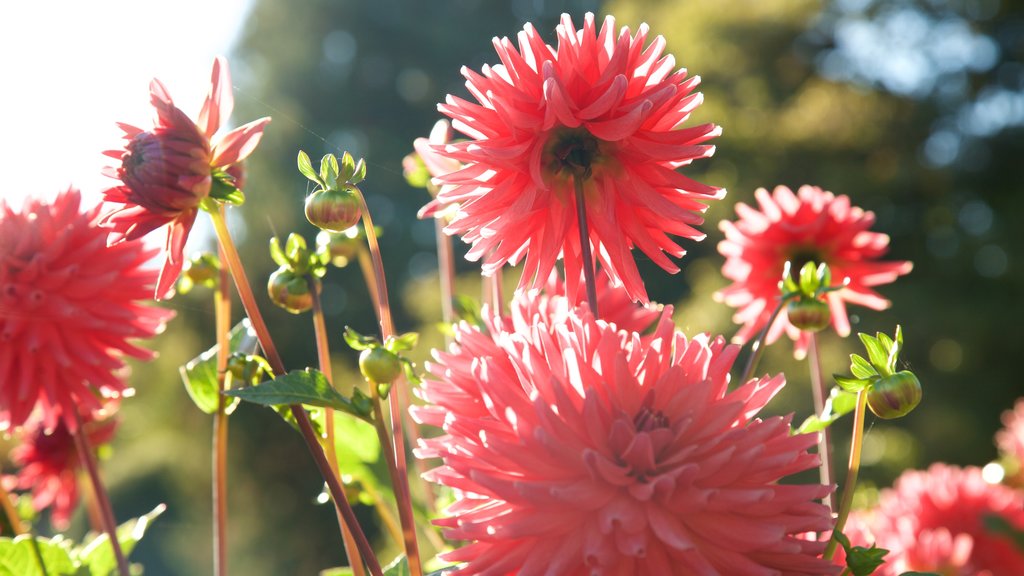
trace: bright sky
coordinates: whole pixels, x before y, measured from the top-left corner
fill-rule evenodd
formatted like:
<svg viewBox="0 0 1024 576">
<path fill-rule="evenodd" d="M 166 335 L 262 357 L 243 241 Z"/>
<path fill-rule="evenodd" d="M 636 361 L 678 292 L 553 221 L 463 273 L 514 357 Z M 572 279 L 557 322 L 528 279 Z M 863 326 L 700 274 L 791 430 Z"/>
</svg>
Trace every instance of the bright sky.
<svg viewBox="0 0 1024 576">
<path fill-rule="evenodd" d="M 164 82 L 178 107 L 195 118 L 208 86 L 214 56 L 228 54 L 248 12 L 251 0 L 42 0 L 38 1 L 0 1 L 0 197 L 18 205 L 28 194 L 49 197 L 73 182 L 90 200 L 99 201 L 99 191 L 114 181 L 99 174 L 108 161 L 101 151 L 119 147 L 121 133 L 114 123 L 118 121 L 145 127 L 152 123 L 147 86 L 154 76 Z"/>
</svg>

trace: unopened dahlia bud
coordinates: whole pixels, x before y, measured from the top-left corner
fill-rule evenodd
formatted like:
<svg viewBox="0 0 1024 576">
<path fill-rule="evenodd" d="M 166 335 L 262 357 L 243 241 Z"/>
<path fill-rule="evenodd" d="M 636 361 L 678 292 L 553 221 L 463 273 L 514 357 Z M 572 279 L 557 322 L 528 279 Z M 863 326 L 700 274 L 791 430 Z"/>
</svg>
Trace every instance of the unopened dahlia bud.
<svg viewBox="0 0 1024 576">
<path fill-rule="evenodd" d="M 268 283 L 268 293 L 272 301 L 280 307 L 294 314 L 298 314 L 310 310 L 313 304 L 313 297 L 310 286 L 305 277 L 297 275 L 290 270 L 282 268 L 274 272 L 270 277 Z"/>
<path fill-rule="evenodd" d="M 333 232 L 342 232 L 358 223 L 361 216 L 361 208 L 357 188 L 349 184 L 345 184 L 336 189 L 332 188 L 318 190 L 306 198 L 305 207 L 305 213 L 309 222 L 321 229 Z"/>
<path fill-rule="evenodd" d="M 787 310 L 789 322 L 795 327 L 806 332 L 818 332 L 829 326 L 831 322 L 831 314 L 827 303 L 816 298 L 802 297 L 802 296 L 788 303 Z"/>
<path fill-rule="evenodd" d="M 919 380 L 912 372 L 904 370 L 888 376 L 884 376 L 876 380 L 868 390 L 867 403 L 872 412 L 881 419 L 895 419 L 906 415 L 919 404 L 922 397 L 922 389 Z"/>
<path fill-rule="evenodd" d="M 362 351 L 359 360 L 359 367 L 362 374 L 372 383 L 378 385 L 389 385 L 395 381 L 402 372 L 402 363 L 398 355 L 380 346 L 376 346 Z"/>
</svg>

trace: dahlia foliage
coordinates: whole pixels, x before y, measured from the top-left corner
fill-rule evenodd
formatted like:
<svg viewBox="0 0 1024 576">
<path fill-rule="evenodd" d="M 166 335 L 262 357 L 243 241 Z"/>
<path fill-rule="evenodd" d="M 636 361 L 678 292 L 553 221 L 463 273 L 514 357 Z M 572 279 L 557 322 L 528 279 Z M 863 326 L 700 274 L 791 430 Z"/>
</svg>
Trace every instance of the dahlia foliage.
<svg viewBox="0 0 1024 576">
<path fill-rule="evenodd" d="M 835 280 L 848 282 L 843 288 L 826 294 L 833 327 L 840 336 L 849 336 L 851 328 L 846 309 L 847 302 L 881 311 L 891 304 L 875 291 L 873 287 L 893 282 L 900 276 L 910 272 L 912 265 L 909 261 L 879 261 L 888 250 L 889 236 L 869 230 L 876 220 L 873 213 L 852 205 L 848 196 L 835 194 L 813 186 L 801 186 L 796 194 L 784 186 L 777 186 L 772 193 L 760 188 L 755 194 L 760 210 L 741 202 L 736 204 L 737 222 L 723 220 L 719 225 L 726 237 L 717 247 L 726 260 L 721 273 L 733 283 L 716 294 L 716 298 L 737 309 L 733 320 L 743 325 L 733 339 L 738 343 L 750 342 L 765 327 L 782 298 L 779 286 L 786 262 L 791 262 L 796 272 L 807 262 L 828 265 Z M 766 343 L 772 344 L 784 333 L 795 341 L 795 355 L 799 358 L 806 356 L 809 334 L 793 326 L 785 314 L 779 314 L 768 329 Z"/>
<path fill-rule="evenodd" d="M 617 32 L 614 18 L 607 17 L 599 31 L 590 13 L 578 31 L 567 14 L 557 28 L 557 47 L 547 45 L 529 23 L 518 36 L 518 49 L 509 38 L 493 41 L 501 64 L 484 67 L 479 73 L 463 68 L 466 84 L 476 103 L 451 95 L 438 107 L 469 140 L 435 147 L 435 151 L 465 167 L 436 178 L 443 187 L 428 212 L 456 203 L 459 209 L 446 230 L 473 245 L 467 256 L 474 260 L 486 256 L 485 275 L 506 264 L 525 260 L 521 286 L 543 284 L 561 255 L 572 291 L 581 275 L 582 257 L 574 190 L 581 183 L 592 251 L 613 279 L 635 299 L 646 300 L 646 291 L 629 251 L 635 246 L 666 271 L 679 271 L 666 254 L 680 258 L 685 252 L 669 235 L 698 240 L 705 236 L 697 230 L 707 200 L 722 198 L 724 190 L 695 182 L 675 169 L 711 155 L 715 148 L 704 143 L 721 133 L 715 124 L 682 127 L 703 98 L 693 91 L 701 80 L 675 68 L 675 57 L 663 54 L 666 41 L 659 35 L 647 46 L 648 28 L 643 24 L 633 36 L 627 27 Z"/>
<path fill-rule="evenodd" d="M 444 463 L 427 477 L 457 490 L 460 496 L 440 523 L 449 539 L 472 541 L 444 558 L 467 563 L 460 573 L 475 574 L 764 574 L 783 570 L 790 574 L 825 574 L 834 572 L 819 556 L 824 544 L 798 538 L 802 532 L 830 529 L 828 509 L 817 501 L 832 488 L 805 484 L 779 485 L 781 478 L 815 466 L 818 459 L 807 452 L 815 437 L 789 435 L 790 417 L 754 417 L 785 383 L 782 376 L 752 380 L 729 392 L 729 370 L 739 350 L 722 339 L 701 335 L 690 340 L 673 328 L 668 307 L 650 337 L 619 329 L 614 323 L 594 319 L 586 308 L 570 307 L 563 297 L 528 291 L 516 296 L 508 319 L 493 318 L 485 332 L 462 324 L 451 352 L 438 352 L 420 394 L 429 406 L 414 409 L 416 420 L 443 428 L 445 436 L 421 441 L 420 457 L 440 457 Z M 539 298 L 548 298 L 547 306 L 536 307 Z"/>
<path fill-rule="evenodd" d="M 51 202 L 30 199 L 20 209 L 0 203 L 0 425 L 16 441 L 0 491 L 1 526 L 19 534 L 0 536 L 0 570 L 35 562 L 20 573 L 133 573 L 119 543 L 134 544 L 157 511 L 120 530 L 95 461 L 95 446 L 111 440 L 117 399 L 128 395 L 126 358 L 153 358 L 136 341 L 157 335 L 174 313 L 146 301 L 214 290 L 209 348 L 179 369 L 190 399 L 213 420 L 212 520 L 214 576 L 228 575 L 228 462 L 228 421 L 240 400 L 271 407 L 302 434 L 337 512 L 339 543 L 351 565 L 323 573 L 497 576 L 748 576 L 898 575 L 909 570 L 959 576 L 1024 575 L 1024 471 L 1024 400 L 1005 415 L 997 443 L 1009 473 L 1005 484 L 978 469 L 937 464 L 924 472 L 906 472 L 870 509 L 851 512 L 869 409 L 882 418 L 902 417 L 928 395 L 901 358 L 904 330 L 864 335 L 847 374 L 811 355 L 814 414 L 801 425 L 768 405 L 786 384 L 783 374 L 757 376 L 763 347 L 789 335 L 800 358 L 809 352 L 810 331 L 832 326 L 841 338 L 852 332 L 847 303 L 882 310 L 890 304 L 874 289 L 911 272 L 909 261 L 884 260 L 890 237 L 872 230 L 875 215 L 815 186 L 756 190 L 757 207 L 738 202 L 736 220 L 720 222 L 723 275 L 733 283 L 717 293 L 741 326 L 732 341 L 706 333 L 686 335 L 673 324 L 672 307 L 650 303 L 632 251 L 672 273 L 685 252 L 678 240 L 700 240 L 706 203 L 723 198 L 724 189 L 691 180 L 679 170 L 713 154 L 719 126 L 688 121 L 702 100 L 698 78 L 677 67 L 664 38 L 586 15 L 579 30 L 565 14 L 548 45 L 530 23 L 516 37 L 493 41 L 500 63 L 463 72 L 470 97 L 448 96 L 438 109 L 446 116 L 402 163 L 408 180 L 433 196 L 419 214 L 464 240 L 484 276 L 520 264 L 520 289 L 506 302 L 499 281 L 483 282 L 492 300 L 483 307 L 455 291 L 455 266 L 447 237 L 438 246 L 446 344 L 421 369 L 413 362 L 418 335 L 397 333 L 375 227 L 363 191 L 368 164 L 346 152 L 313 162 L 304 150 L 296 155 L 303 186 L 314 186 L 304 212 L 320 232 L 315 246 L 306 243 L 309 228 L 270 241 L 270 257 L 279 267 L 266 283 L 270 300 L 296 314 L 311 312 L 317 367 L 286 366 L 260 309 L 223 214 L 243 201 L 244 160 L 256 149 L 269 117 L 221 134 L 234 104 L 226 61 L 214 61 L 211 88 L 195 121 L 183 114 L 157 79 L 149 87 L 156 120 L 148 130 L 122 124 L 124 147 L 107 153 L 116 184 L 103 192 L 109 211 L 82 207 L 79 193 L 71 188 Z M 359 353 L 359 374 L 333 375 L 327 310 L 324 276 L 354 260 L 360 263 L 378 322 L 372 336 L 345 329 L 344 341 Z M 65 530 L 78 502 L 78 476 L 89 476 L 89 522 L 102 536 L 81 545 L 37 535 L 8 492 L 51 514 L 52 526 Z M 200 209 L 211 213 L 219 253 L 195 255 L 175 296 L 186 240 Z M 378 542 L 368 539 L 349 500 L 373 504 L 387 533 Z M 837 454 L 824 429 L 845 417 L 853 426 L 848 459 Z M 147 248 L 139 239 L 166 226 L 164 250 Z M 837 484 L 828 462 L 850 462 Z M 421 473 L 409 475 L 407 436 Z M 403 548 L 390 568 L 378 551 Z M 188 300 L 180 309 L 205 310 L 202 300 Z"/>
<path fill-rule="evenodd" d="M 210 89 L 195 123 L 174 104 L 168 91 L 157 78 L 150 83 L 151 102 L 156 113 L 153 127 L 148 130 L 120 123 L 126 143 L 123 148 L 104 153 L 121 164 L 106 169 L 105 173 L 120 183 L 104 191 L 105 201 L 122 206 L 104 216 L 104 224 L 112 228 L 111 242 L 136 239 L 166 225 L 168 229 L 165 251 L 166 258 L 155 293 L 156 298 L 163 298 L 170 292 L 182 269 L 184 245 L 198 213 L 200 203 L 220 187 L 223 194 L 231 194 L 230 189 L 240 185 L 238 164 L 255 149 L 270 118 L 266 117 L 237 128 L 214 140 L 215 136 L 230 115 L 234 104 L 227 62 L 219 57 L 214 63 Z"/>
<path fill-rule="evenodd" d="M 71 431 L 77 430 L 75 411 L 90 417 L 103 411 L 105 398 L 118 398 L 127 389 L 122 377 L 126 357 L 149 359 L 155 354 L 138 346 L 134 341 L 155 336 L 174 312 L 149 305 L 158 274 L 146 263 L 158 253 L 136 242 L 108 246 L 109 231 L 99 226 L 99 207 L 83 208 L 78 190 L 68 189 L 49 202 L 30 198 L 19 210 L 0 203 L 0 364 L 0 427 L 19 427 L 37 410 L 45 430 L 53 430 L 61 420 Z"/>
</svg>

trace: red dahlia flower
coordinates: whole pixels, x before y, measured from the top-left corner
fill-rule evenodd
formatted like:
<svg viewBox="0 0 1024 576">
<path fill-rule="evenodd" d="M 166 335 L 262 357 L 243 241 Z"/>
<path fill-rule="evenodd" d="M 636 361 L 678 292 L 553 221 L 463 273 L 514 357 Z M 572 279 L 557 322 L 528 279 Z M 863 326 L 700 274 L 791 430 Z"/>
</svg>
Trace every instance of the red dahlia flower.
<svg viewBox="0 0 1024 576">
<path fill-rule="evenodd" d="M 659 36 L 645 48 L 649 28 L 643 24 L 634 37 L 626 27 L 616 36 L 614 19 L 608 16 L 599 32 L 590 13 L 579 31 L 566 14 L 557 28 L 558 47 L 547 46 L 529 23 L 518 37 L 518 50 L 508 38 L 493 41 L 502 64 L 484 67 L 480 73 L 462 69 L 475 103 L 451 95 L 439 109 L 453 119 L 453 126 L 471 139 L 438 148 L 446 156 L 466 166 L 436 179 L 444 187 L 427 211 L 458 203 L 458 211 L 446 230 L 473 245 L 466 257 L 475 260 L 487 255 L 485 273 L 526 258 L 522 284 L 537 286 L 545 282 L 561 255 L 574 292 L 583 262 L 576 214 L 575 179 L 582 179 L 590 243 L 596 258 L 633 299 L 646 300 L 646 291 L 629 251 L 635 246 L 665 270 L 675 273 L 679 269 L 665 254 L 681 257 L 685 252 L 668 234 L 698 240 L 705 236 L 694 228 L 703 222 L 704 200 L 721 198 L 725 191 L 695 182 L 674 170 L 713 153 L 715 147 L 701 144 L 721 133 L 712 123 L 679 129 L 703 98 L 693 91 L 700 77 L 687 78 L 686 70 L 676 70 L 673 56 L 662 56 L 666 40 Z"/>
<path fill-rule="evenodd" d="M 863 528 L 858 533 L 850 534 L 852 544 L 868 546 L 873 542 L 890 551 L 883 566 L 874 573 L 878 576 L 895 576 L 908 571 L 933 572 L 950 576 L 1006 576 L 1024 574 L 1024 553 L 1015 545 L 1012 533 L 1024 530 L 1024 493 L 998 484 L 990 484 L 985 481 L 979 468 L 960 468 L 943 464 L 934 464 L 926 471 L 907 471 L 896 480 L 892 489 L 883 490 L 876 508 L 853 519 Z"/>
<path fill-rule="evenodd" d="M 87 416 L 102 409 L 102 397 L 118 397 L 125 388 L 120 375 L 125 355 L 149 360 L 154 353 L 137 347 L 131 340 L 151 337 L 160 332 L 174 312 L 142 304 L 152 295 L 158 272 L 145 265 L 157 253 L 136 241 L 107 246 L 109 230 L 99 226 L 99 207 L 81 211 L 79 191 L 71 189 L 58 195 L 52 205 L 30 198 L 19 212 L 0 202 L 0 428 L 21 426 L 36 408 L 41 409 L 45 429 L 52 430 L 62 415 L 67 426 L 75 431 L 74 409 Z"/>
<path fill-rule="evenodd" d="M 51 522 L 58 531 L 66 530 L 78 501 L 78 487 L 77 476 L 81 463 L 73 437 L 63 422 L 58 423 L 55 429 L 48 433 L 39 421 L 34 421 L 24 429 L 20 444 L 11 451 L 11 459 L 20 469 L 13 479 L 13 487 L 19 490 L 32 490 L 32 507 L 38 512 L 51 507 Z M 85 421 L 83 425 L 92 446 L 99 446 L 108 443 L 112 438 L 118 423 L 113 418 L 102 422 Z"/>
<path fill-rule="evenodd" d="M 420 441 L 418 456 L 443 458 L 443 465 L 428 473 L 429 479 L 456 489 L 458 498 L 439 522 L 449 539 L 470 541 L 443 558 L 466 563 L 457 573 L 494 576 L 581 575 L 788 574 L 821 576 L 839 571 L 818 557 L 825 545 L 800 538 L 803 532 L 830 530 L 829 510 L 818 501 L 830 488 L 812 484 L 780 484 L 781 478 L 816 466 L 813 435 L 789 435 L 790 417 L 754 418 L 785 382 L 782 376 L 752 380 L 730 392 L 728 372 L 739 350 L 705 334 L 690 340 L 674 329 L 667 308 L 651 337 L 624 331 L 577 308 L 545 325 L 544 314 L 530 314 L 536 292 L 527 292 L 513 300 L 513 312 L 505 319 L 493 319 L 486 333 L 462 323 L 450 352 L 437 352 L 421 394 L 428 406 L 413 409 L 418 421 L 443 428 L 445 436 Z"/>
<path fill-rule="evenodd" d="M 270 118 L 266 117 L 232 130 L 211 144 L 213 138 L 233 108 L 230 76 L 225 59 L 217 58 L 214 62 L 211 87 L 200 112 L 198 123 L 191 120 L 175 105 L 164 85 L 154 78 L 150 85 L 151 102 L 157 112 L 154 126 L 150 131 L 120 123 L 127 144 L 123 149 L 107 151 L 106 155 L 120 161 L 120 165 L 106 169 L 105 174 L 121 182 L 104 191 L 105 201 L 124 205 L 104 217 L 103 223 L 113 228 L 112 242 L 137 239 L 162 226 L 169 224 L 166 245 L 166 258 L 154 296 L 159 300 L 170 292 L 182 268 L 184 246 L 202 201 L 209 196 L 216 181 L 230 181 L 230 168 L 248 156 L 257 145 Z"/>
<path fill-rule="evenodd" d="M 808 261 L 827 264 L 836 283 L 848 278 L 849 284 L 843 289 L 827 293 L 832 325 L 840 336 L 847 336 L 851 330 L 844 303 L 858 304 L 877 310 L 885 309 L 890 305 L 872 287 L 892 282 L 912 269 L 910 261 L 876 261 L 888 250 L 889 236 L 868 230 L 876 220 L 873 213 L 851 205 L 848 196 L 835 194 L 812 186 L 802 186 L 796 195 L 786 186 L 777 186 L 772 194 L 762 188 L 755 192 L 760 211 L 740 202 L 736 206 L 738 221 L 721 221 L 720 226 L 726 238 L 718 246 L 718 251 L 727 258 L 721 272 L 734 283 L 715 294 L 716 298 L 738 309 L 732 320 L 743 325 L 734 338 L 736 343 L 744 343 L 755 337 L 766 324 L 781 299 L 779 285 L 786 261 L 791 261 L 796 272 Z M 767 343 L 772 344 L 785 331 L 795 342 L 795 355 L 800 359 L 807 353 L 808 335 L 791 325 L 785 313 L 780 313 L 767 333 Z"/>
</svg>

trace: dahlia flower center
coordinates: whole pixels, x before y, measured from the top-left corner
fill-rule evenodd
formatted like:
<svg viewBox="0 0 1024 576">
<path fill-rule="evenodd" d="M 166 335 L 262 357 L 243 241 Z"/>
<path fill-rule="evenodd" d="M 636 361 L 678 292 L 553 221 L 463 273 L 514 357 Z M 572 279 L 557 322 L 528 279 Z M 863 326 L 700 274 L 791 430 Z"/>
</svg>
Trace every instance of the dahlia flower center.
<svg viewBox="0 0 1024 576">
<path fill-rule="evenodd" d="M 601 147 L 602 141 L 595 137 L 585 128 L 560 128 L 553 131 L 545 146 L 543 165 L 552 176 L 572 176 L 581 178 L 585 180 L 591 176 L 594 165 L 599 163 L 603 157 Z"/>
<path fill-rule="evenodd" d="M 660 411 L 652 411 L 648 408 L 644 407 L 637 414 L 634 418 L 634 425 L 637 432 L 650 432 L 656 429 L 669 427 L 669 419 Z"/>
</svg>

